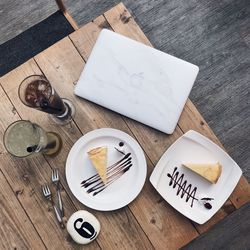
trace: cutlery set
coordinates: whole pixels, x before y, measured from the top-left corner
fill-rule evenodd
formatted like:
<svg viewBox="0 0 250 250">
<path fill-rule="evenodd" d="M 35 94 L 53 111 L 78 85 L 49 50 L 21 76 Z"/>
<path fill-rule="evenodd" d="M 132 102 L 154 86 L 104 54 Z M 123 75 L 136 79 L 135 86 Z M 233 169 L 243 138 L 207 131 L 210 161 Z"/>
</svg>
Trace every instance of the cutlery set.
<svg viewBox="0 0 250 250">
<path fill-rule="evenodd" d="M 42 188 L 42 192 L 45 198 L 49 201 L 52 206 L 53 207 L 56 218 L 62 228 L 65 228 L 64 221 L 63 223 L 64 212 L 62 200 L 60 190 L 60 184 L 59 173 L 58 169 L 53 169 L 52 172 L 51 178 L 52 182 L 56 187 L 57 198 L 58 202 L 58 206 L 56 206 L 54 201 L 53 196 L 48 184 L 43 185 L 41 188 Z"/>
<path fill-rule="evenodd" d="M 64 213 L 62 201 L 60 190 L 59 172 L 58 169 L 53 169 L 51 178 L 52 182 L 56 186 L 56 190 L 58 199 L 58 203 L 62 218 L 63 216 L 64 218 Z"/>
<path fill-rule="evenodd" d="M 131 153 L 127 153 L 118 161 L 107 168 L 107 182 L 105 185 L 98 174 L 96 174 L 81 182 L 81 186 L 84 188 L 89 188 L 85 191 L 88 193 L 92 193 L 94 196 L 101 192 L 110 185 L 118 179 L 132 167 L 132 160 Z M 54 210 L 55 216 L 61 227 L 61 228 L 65 228 L 63 219 L 64 215 L 64 210 L 60 190 L 60 184 L 59 173 L 58 169 L 52 169 L 51 181 L 55 185 L 58 204 L 55 204 L 51 190 L 48 184 L 42 185 L 42 192 L 44 196 L 50 203 Z"/>
</svg>

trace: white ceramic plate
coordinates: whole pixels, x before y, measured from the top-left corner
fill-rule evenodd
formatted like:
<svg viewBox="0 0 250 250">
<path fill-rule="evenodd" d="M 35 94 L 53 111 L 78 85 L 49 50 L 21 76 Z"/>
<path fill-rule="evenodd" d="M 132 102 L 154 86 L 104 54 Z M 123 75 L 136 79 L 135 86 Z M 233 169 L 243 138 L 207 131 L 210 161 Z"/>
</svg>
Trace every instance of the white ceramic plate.
<svg viewBox="0 0 250 250">
<path fill-rule="evenodd" d="M 202 224 L 209 220 L 220 208 L 228 198 L 237 184 L 241 176 L 242 172 L 240 168 L 226 152 L 207 138 L 197 132 L 190 130 L 175 142 L 163 155 L 156 166 L 150 178 L 150 181 L 163 198 L 178 211 L 190 219 L 200 224 Z M 222 172 L 217 184 L 211 184 L 203 178 L 181 165 L 182 163 L 189 162 L 200 163 L 217 162 L 219 161 L 222 166 Z M 192 185 L 191 192 L 196 186 L 197 188 L 195 196 L 196 198 L 209 197 L 215 200 L 211 202 L 212 206 L 212 209 L 206 209 L 203 204 L 195 200 L 194 200 L 192 206 L 192 197 L 187 202 L 187 193 L 181 198 L 182 191 L 177 195 L 178 184 L 174 189 L 173 184 L 169 186 L 171 179 L 170 177 L 173 173 L 176 166 L 179 172 L 178 179 L 182 173 L 184 176 L 182 183 L 186 180 L 188 185 Z"/>
<path fill-rule="evenodd" d="M 70 189 L 76 198 L 85 205 L 91 208 L 102 211 L 111 211 L 125 206 L 135 199 L 140 192 L 145 182 L 147 167 L 144 154 L 138 143 L 129 135 L 119 130 L 108 128 L 102 128 L 90 132 L 81 137 L 74 145 L 70 151 L 66 163 L 66 178 Z M 117 152 L 113 147 L 118 145 L 120 141 L 125 142 L 125 153 L 131 153 L 132 161 L 132 167 L 117 180 L 96 196 L 87 193 L 85 188 L 81 187 L 82 181 L 96 174 L 96 171 L 87 156 L 87 152 L 95 147 L 104 146 L 108 147 L 108 166 L 116 162 L 123 157 L 121 153 Z"/>
</svg>

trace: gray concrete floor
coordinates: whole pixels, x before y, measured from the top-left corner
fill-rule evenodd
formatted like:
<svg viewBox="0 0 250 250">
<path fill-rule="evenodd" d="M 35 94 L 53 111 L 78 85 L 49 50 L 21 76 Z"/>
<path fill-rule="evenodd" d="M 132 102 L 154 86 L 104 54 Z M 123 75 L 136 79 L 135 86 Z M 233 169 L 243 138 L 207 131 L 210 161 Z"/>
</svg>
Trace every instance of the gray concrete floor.
<svg viewBox="0 0 250 250">
<path fill-rule="evenodd" d="M 250 182 L 250 4 L 249 0 L 236 1 L 232 0 L 215 1 L 209 0 L 192 0 L 188 1 L 180 0 L 136 0 L 123 0 L 124 4 L 128 7 L 145 33 L 156 48 L 196 64 L 200 67 L 199 75 L 191 93 L 191 98 L 230 154 L 241 167 L 246 177 Z M 0 0 L 0 44 L 42 20 L 57 10 L 55 3 L 50 0 L 37 1 L 29 0 Z M 65 0 L 66 6 L 79 25 L 83 25 L 110 8 L 120 2 L 117 0 Z"/>
</svg>

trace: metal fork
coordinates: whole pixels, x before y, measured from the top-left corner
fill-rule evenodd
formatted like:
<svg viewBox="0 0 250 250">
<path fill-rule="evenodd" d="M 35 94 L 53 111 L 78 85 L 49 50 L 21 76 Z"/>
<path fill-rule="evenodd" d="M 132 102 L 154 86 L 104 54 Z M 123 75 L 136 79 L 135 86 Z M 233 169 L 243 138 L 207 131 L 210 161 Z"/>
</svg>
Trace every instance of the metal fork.
<svg viewBox="0 0 250 250">
<path fill-rule="evenodd" d="M 62 217 L 64 217 L 64 212 L 62 200 L 60 190 L 59 172 L 58 169 L 54 169 L 52 170 L 52 174 L 51 178 L 53 183 L 55 184 L 57 193 L 58 201 L 58 203 L 60 211 Z"/>
<path fill-rule="evenodd" d="M 63 229 L 65 227 L 61 216 L 60 213 L 55 205 L 53 200 L 51 191 L 48 185 L 46 183 L 43 187 L 42 185 L 42 191 L 45 198 L 50 201 L 50 202 L 54 209 L 55 214 L 57 219 L 60 224 L 60 225 Z"/>
</svg>

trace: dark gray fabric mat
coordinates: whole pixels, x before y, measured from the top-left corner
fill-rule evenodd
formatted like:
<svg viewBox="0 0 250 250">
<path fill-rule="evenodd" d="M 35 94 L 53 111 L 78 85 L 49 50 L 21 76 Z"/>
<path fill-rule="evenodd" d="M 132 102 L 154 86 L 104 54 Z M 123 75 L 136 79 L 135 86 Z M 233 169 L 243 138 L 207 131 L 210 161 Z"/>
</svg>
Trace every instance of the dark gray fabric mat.
<svg viewBox="0 0 250 250">
<path fill-rule="evenodd" d="M 25 31 L 14 38 L 0 45 L 0 77 L 18 66 L 58 41 L 74 31 L 74 30 L 62 13 L 58 11 L 46 19 Z"/>
<path fill-rule="evenodd" d="M 52 0 L 44 0 L 40 1 L 28 0 L 1 0 L 0 3 L 0 45 L 10 39 L 13 38 L 24 31 L 45 19 L 54 13 L 58 10 L 56 3 Z"/>
<path fill-rule="evenodd" d="M 225 219 L 216 225 L 209 231 L 194 240 L 186 246 L 181 249 L 183 250 L 192 250 L 196 249 L 203 250 L 219 249 L 232 250 L 250 250 L 250 203 L 248 203 L 242 207 L 238 210 L 231 214 Z"/>
</svg>

